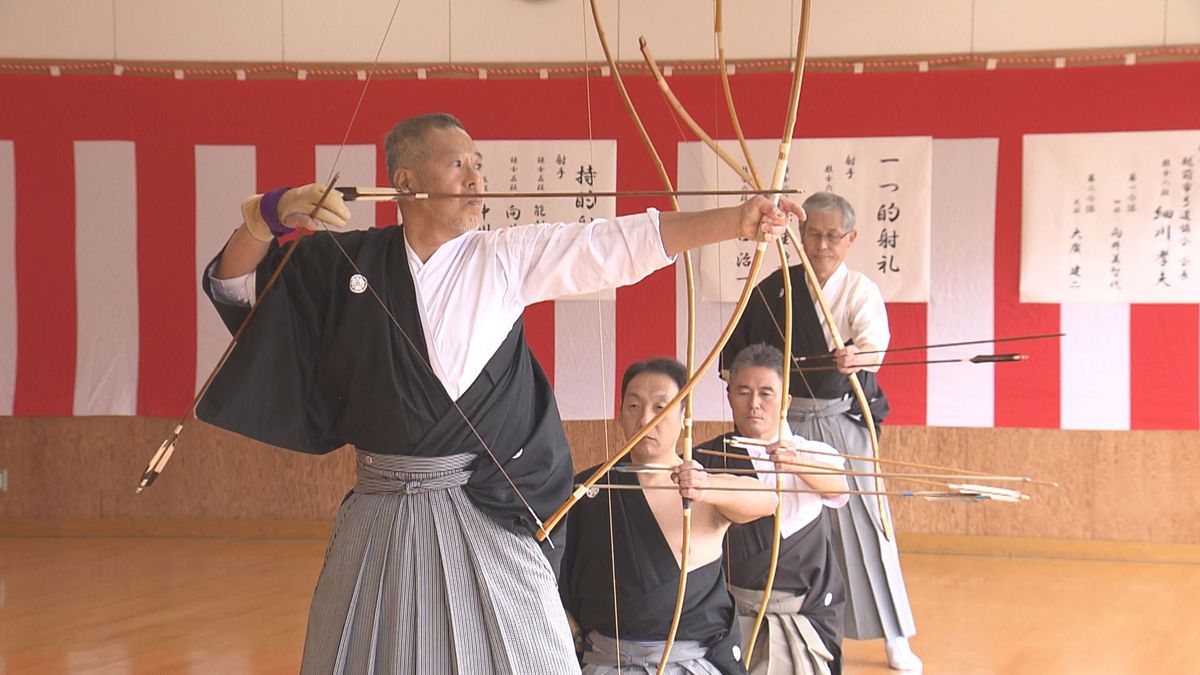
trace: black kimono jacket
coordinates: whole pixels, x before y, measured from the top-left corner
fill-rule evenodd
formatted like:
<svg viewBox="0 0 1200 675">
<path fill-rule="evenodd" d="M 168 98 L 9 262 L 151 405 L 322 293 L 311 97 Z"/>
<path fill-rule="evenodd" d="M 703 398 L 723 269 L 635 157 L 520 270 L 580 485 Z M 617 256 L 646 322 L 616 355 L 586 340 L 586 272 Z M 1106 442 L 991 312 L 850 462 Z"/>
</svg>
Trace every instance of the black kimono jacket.
<svg viewBox="0 0 1200 675">
<path fill-rule="evenodd" d="M 678 590 L 679 564 L 641 490 L 602 491 L 594 498 L 585 497 L 568 513 L 567 538 L 560 579 L 560 593 L 567 611 L 574 617 L 584 635 L 594 630 L 609 637 L 646 641 L 666 640 Z M 734 654 L 734 646 L 740 643 L 733 600 L 726 586 L 721 558 L 689 572 L 683 610 L 676 639 L 698 641 L 707 648 L 706 658 L 726 674 L 746 672 Z M 637 485 L 637 475 L 611 471 L 601 482 Z M 609 496 L 612 500 L 612 536 L 616 548 L 610 549 Z M 577 475 L 580 483 L 595 471 L 596 466 Z M 616 608 L 614 608 L 613 578 L 614 556 L 616 572 Z"/>
<path fill-rule="evenodd" d="M 747 346 L 764 343 L 783 350 L 782 331 L 786 308 L 782 298 L 783 288 L 782 270 L 777 270 L 761 281 L 753 293 L 735 331 L 720 355 L 721 369 L 728 369 L 739 352 Z M 788 267 L 792 286 L 793 334 L 792 349 L 795 356 L 821 355 L 829 353 L 824 329 L 810 296 L 808 283 L 802 265 Z M 794 373 L 790 381 L 790 395 L 800 398 L 831 399 L 841 398 L 852 391 L 848 377 L 834 370 Z M 890 409 L 887 399 L 880 387 L 875 373 L 860 371 L 858 376 L 877 425 L 886 417 Z M 862 426 L 863 420 L 857 401 L 853 401 L 847 414 Z"/>
<path fill-rule="evenodd" d="M 773 590 L 807 596 L 800 613 L 808 618 L 821 637 L 822 641 L 835 657 L 834 662 L 840 670 L 843 623 L 842 613 L 846 599 L 844 578 L 835 554 L 830 529 L 831 509 L 822 508 L 820 516 L 781 542 L 777 569 Z M 731 525 L 726 537 L 725 552 L 728 562 L 730 584 L 744 588 L 759 591 L 765 588 L 771 556 L 774 533 L 774 516 L 757 519 L 749 523 Z M 718 472 L 724 469 L 754 470 L 754 465 L 745 451 L 725 442 L 735 434 L 730 433 L 710 440 L 696 447 L 746 456 L 743 460 L 697 453 L 696 458 L 707 470 Z"/>
<path fill-rule="evenodd" d="M 202 420 L 275 446 L 306 453 L 325 454 L 348 443 L 372 453 L 425 456 L 473 453 L 479 455 L 464 491 L 480 509 L 513 531 L 531 532 L 537 528 L 526 507 L 496 466 L 500 464 L 542 520 L 570 495 L 572 461 L 550 384 L 526 344 L 522 320 L 518 320 L 476 380 L 454 404 L 430 367 L 401 226 L 335 235 L 396 318 L 407 338 L 399 332 L 370 292 L 352 294 L 348 284 L 355 271 L 325 232 L 304 238 L 274 287 L 268 292 L 229 360 L 196 410 Z M 276 242 L 257 270 L 257 288 L 262 289 L 285 251 Z M 214 306 L 232 333 L 250 308 L 214 301 Z M 464 414 L 494 454 L 492 459 L 464 419 Z M 206 273 L 202 283 L 210 298 L 214 296 Z"/>
</svg>

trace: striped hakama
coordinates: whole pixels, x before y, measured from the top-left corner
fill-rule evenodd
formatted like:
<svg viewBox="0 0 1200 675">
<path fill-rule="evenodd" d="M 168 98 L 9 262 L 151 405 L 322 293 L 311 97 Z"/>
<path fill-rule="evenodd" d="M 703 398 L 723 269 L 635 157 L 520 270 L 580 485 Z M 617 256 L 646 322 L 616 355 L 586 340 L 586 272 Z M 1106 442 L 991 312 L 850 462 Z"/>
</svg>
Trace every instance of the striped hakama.
<svg viewBox="0 0 1200 675">
<path fill-rule="evenodd" d="M 879 510 L 881 501 L 890 521 L 890 511 L 886 497 L 880 499 L 873 495 L 851 495 L 846 507 L 832 511 L 834 526 L 832 530 L 834 544 L 846 583 L 847 597 L 844 627 L 846 637 L 859 640 L 907 637 L 917 633 L 901 571 L 895 537 L 884 539 Z M 868 430 L 846 415 L 853 403 L 850 398 L 828 400 L 793 397 L 787 420 L 795 433 L 808 439 L 822 441 L 847 454 L 869 456 L 871 446 Z M 852 490 L 873 492 L 885 489 L 883 481 L 870 476 L 846 476 Z M 873 462 L 851 459 L 850 466 L 854 471 L 875 473 L 877 469 Z"/>
<path fill-rule="evenodd" d="M 666 641 L 645 641 L 622 639 L 618 641 L 593 630 L 585 637 L 589 645 L 583 656 L 584 665 L 583 670 L 584 675 L 614 675 L 621 674 L 652 675 L 657 673 L 665 647 Z M 663 672 L 670 675 L 721 675 L 721 670 L 705 658 L 708 648 L 695 640 L 675 640 Z"/>
<path fill-rule="evenodd" d="M 411 673 L 545 673 L 549 675 L 579 672 L 570 631 L 550 565 L 531 536 L 511 532 L 480 511 L 462 491 L 477 455 L 461 454 L 444 457 L 418 457 L 374 454 L 358 451 L 358 481 L 339 511 L 312 603 L 301 671 L 310 674 Z"/>
</svg>

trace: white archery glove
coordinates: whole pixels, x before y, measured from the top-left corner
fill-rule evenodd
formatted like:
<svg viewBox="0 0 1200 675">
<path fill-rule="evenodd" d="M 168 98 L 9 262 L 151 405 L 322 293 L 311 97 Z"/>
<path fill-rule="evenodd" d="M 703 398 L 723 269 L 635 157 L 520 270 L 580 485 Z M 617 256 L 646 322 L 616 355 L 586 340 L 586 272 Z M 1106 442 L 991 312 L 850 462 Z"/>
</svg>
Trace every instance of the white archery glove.
<svg viewBox="0 0 1200 675">
<path fill-rule="evenodd" d="M 315 183 L 296 188 L 282 188 L 258 195 L 249 196 L 241 203 L 241 210 L 248 233 L 258 241 L 269 242 L 274 238 L 286 235 L 295 229 L 319 230 L 323 227 L 321 223 L 337 229 L 343 228 L 351 216 L 340 192 L 331 189 L 322 203 L 321 197 L 325 192 L 325 186 Z M 315 217 L 309 217 L 315 211 Z"/>
</svg>

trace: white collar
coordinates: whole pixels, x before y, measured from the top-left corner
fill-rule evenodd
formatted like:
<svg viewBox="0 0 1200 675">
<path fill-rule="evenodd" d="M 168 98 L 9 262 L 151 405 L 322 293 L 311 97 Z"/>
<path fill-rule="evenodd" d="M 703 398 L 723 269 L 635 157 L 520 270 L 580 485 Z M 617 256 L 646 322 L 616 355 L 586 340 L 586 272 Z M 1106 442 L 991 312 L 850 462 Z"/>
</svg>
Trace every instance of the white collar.
<svg viewBox="0 0 1200 675">
<path fill-rule="evenodd" d="M 428 266 L 435 266 L 442 260 L 452 256 L 463 246 L 470 233 L 479 231 L 477 230 L 463 233 L 439 246 L 427 260 L 422 261 L 409 242 L 407 236 L 407 232 L 405 229 L 403 238 L 410 270 L 416 275 Z"/>
<path fill-rule="evenodd" d="M 825 282 L 822 286 L 822 291 L 831 294 L 835 294 L 845 282 L 848 275 L 848 268 L 844 260 L 829 278 Z"/>
</svg>

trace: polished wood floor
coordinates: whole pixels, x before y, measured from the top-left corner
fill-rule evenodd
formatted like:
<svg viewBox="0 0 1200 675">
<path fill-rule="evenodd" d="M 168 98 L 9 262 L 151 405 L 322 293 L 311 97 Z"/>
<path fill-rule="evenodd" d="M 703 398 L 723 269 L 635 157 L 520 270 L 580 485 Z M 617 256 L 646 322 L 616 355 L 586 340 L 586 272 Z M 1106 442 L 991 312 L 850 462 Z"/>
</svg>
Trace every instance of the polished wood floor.
<svg viewBox="0 0 1200 675">
<path fill-rule="evenodd" d="M 42 539 L 0 538 L 0 673 L 294 673 L 297 669 L 309 598 L 322 558 L 324 542 L 315 540 L 147 539 Z M 930 674 L 1047 673 L 1200 673 L 1200 565 L 910 554 L 902 559 L 919 630 L 913 644 Z M 888 674 L 881 642 L 846 642 L 846 675 Z"/>
</svg>

